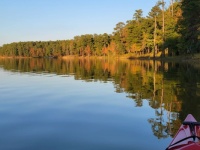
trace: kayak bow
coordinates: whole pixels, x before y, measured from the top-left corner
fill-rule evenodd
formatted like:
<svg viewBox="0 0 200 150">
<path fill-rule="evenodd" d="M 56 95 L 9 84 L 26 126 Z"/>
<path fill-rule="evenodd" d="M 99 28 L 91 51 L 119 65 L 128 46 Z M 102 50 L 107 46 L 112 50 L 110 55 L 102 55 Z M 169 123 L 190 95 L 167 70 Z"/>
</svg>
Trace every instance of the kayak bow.
<svg viewBox="0 0 200 150">
<path fill-rule="evenodd" d="M 167 150 L 200 150 L 200 123 L 196 121 L 196 119 L 190 114 L 188 114 L 188 115 L 182 124 L 175 136 L 170 144 L 166 149 Z"/>
</svg>

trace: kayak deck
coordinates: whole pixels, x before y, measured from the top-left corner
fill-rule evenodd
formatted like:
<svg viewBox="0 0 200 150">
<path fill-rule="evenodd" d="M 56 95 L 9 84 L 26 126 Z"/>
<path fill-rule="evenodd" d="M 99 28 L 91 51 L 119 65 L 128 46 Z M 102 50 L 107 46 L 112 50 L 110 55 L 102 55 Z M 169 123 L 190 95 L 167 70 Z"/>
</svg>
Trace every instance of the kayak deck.
<svg viewBox="0 0 200 150">
<path fill-rule="evenodd" d="M 194 117 L 190 114 L 189 114 L 184 121 L 176 134 L 174 138 L 166 150 L 200 150 L 200 123 L 198 123 Z"/>
</svg>

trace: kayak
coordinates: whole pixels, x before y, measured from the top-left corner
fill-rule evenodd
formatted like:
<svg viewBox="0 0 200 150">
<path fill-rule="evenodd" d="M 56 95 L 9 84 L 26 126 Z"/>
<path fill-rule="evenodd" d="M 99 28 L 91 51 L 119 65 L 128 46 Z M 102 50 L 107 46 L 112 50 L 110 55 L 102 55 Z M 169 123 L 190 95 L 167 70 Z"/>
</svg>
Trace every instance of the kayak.
<svg viewBox="0 0 200 150">
<path fill-rule="evenodd" d="M 169 145 L 166 149 L 167 150 L 200 150 L 200 122 L 197 122 L 195 118 L 190 114 L 188 114 L 188 115 L 182 124 L 178 131 Z"/>
</svg>

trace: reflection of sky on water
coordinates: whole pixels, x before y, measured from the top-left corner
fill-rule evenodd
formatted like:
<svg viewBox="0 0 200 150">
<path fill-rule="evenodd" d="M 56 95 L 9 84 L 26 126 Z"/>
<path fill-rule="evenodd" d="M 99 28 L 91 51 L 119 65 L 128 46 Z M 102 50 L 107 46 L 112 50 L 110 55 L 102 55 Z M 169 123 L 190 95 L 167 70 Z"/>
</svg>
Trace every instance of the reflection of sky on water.
<svg viewBox="0 0 200 150">
<path fill-rule="evenodd" d="M 171 138 L 158 140 L 153 134 L 148 119 L 155 118 L 155 110 L 149 107 L 147 100 L 143 100 L 143 107 L 135 107 L 135 102 L 131 99 L 126 97 L 126 93 L 116 93 L 112 82 L 87 82 L 80 80 L 74 80 L 74 76 L 65 77 L 47 74 L 43 75 L 27 73 L 28 74 L 9 72 L 0 70 L 0 114 L 1 118 L 0 123 L 0 131 L 1 135 L 0 140 L 1 149 L 7 150 L 13 148 L 22 150 L 25 149 L 65 149 L 159 149 L 157 150 L 164 149 L 168 144 Z"/>
</svg>

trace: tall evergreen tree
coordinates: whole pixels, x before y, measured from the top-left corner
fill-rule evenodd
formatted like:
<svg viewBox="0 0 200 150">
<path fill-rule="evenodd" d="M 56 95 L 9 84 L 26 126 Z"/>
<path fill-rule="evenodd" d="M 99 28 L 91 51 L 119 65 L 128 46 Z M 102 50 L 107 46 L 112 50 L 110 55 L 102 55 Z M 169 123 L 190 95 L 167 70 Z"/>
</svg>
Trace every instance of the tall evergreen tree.
<svg viewBox="0 0 200 150">
<path fill-rule="evenodd" d="M 185 52 L 190 53 L 199 52 L 200 50 L 200 0 L 183 0 L 182 3 L 182 7 L 181 7 L 183 12 L 182 17 L 183 15 L 183 19 L 181 23 L 183 28 L 182 28 L 181 32 L 183 40 L 182 43 L 185 50 Z"/>
</svg>

